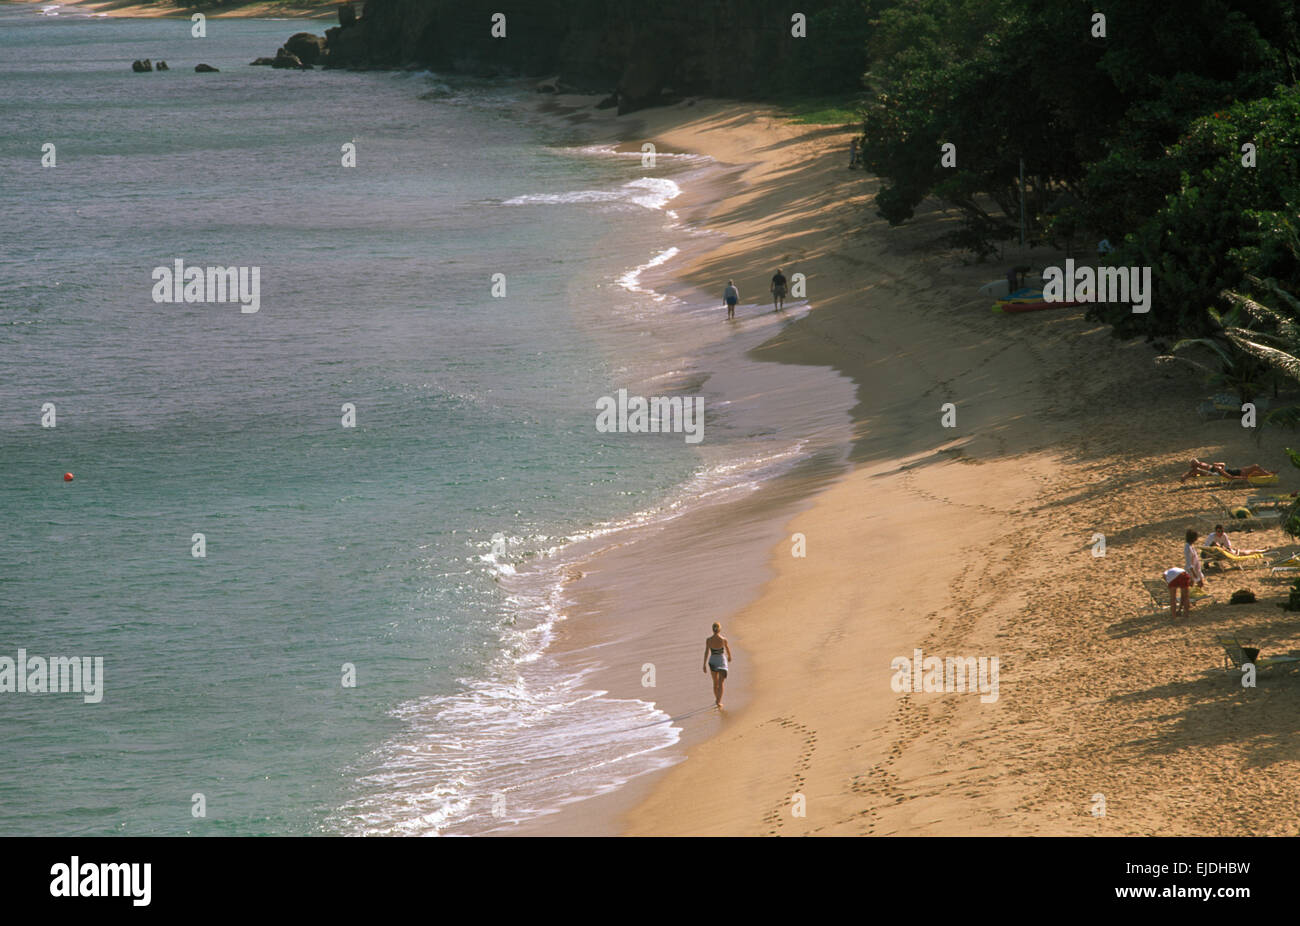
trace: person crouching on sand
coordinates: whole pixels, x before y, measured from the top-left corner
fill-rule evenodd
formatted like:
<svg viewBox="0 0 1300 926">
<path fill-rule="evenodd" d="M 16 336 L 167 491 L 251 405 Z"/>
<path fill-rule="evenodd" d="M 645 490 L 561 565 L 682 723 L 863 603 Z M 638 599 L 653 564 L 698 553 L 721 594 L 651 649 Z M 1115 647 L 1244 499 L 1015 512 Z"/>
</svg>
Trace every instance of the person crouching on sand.
<svg viewBox="0 0 1300 926">
<path fill-rule="evenodd" d="M 1184 617 L 1188 616 L 1190 604 L 1189 600 L 1190 576 L 1184 569 L 1177 567 L 1172 567 L 1164 572 L 1164 579 L 1169 587 L 1171 620 L 1177 620 L 1178 616 L 1175 605 L 1176 597 L 1181 597 L 1181 609 Z"/>
<path fill-rule="evenodd" d="M 739 292 L 733 281 L 729 280 L 724 292 L 724 299 L 728 312 L 727 316 L 729 320 L 735 317 L 735 307 L 739 298 Z"/>
<path fill-rule="evenodd" d="M 728 663 L 732 657 L 727 639 L 720 634 L 720 624 L 715 622 L 711 625 L 713 633 L 706 641 L 704 671 L 712 673 L 713 687 L 716 707 L 722 708 L 723 687 L 728 673 Z"/>
</svg>

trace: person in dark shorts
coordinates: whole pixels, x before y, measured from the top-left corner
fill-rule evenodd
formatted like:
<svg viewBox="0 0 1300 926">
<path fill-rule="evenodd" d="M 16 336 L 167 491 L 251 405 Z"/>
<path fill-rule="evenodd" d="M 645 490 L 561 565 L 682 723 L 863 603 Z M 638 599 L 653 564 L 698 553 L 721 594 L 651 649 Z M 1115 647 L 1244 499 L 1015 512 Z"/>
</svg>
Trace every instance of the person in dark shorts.
<svg viewBox="0 0 1300 926">
<path fill-rule="evenodd" d="M 729 280 L 724 292 L 724 300 L 728 311 L 727 318 L 732 319 L 735 315 L 735 307 L 739 298 L 738 290 L 733 281 Z"/>
<path fill-rule="evenodd" d="M 727 639 L 720 632 L 720 624 L 715 622 L 711 625 L 713 633 L 706 641 L 704 672 L 712 672 L 713 687 L 716 706 L 721 709 L 724 685 L 728 672 L 729 661 L 732 657 Z"/>
<path fill-rule="evenodd" d="M 779 267 L 771 280 L 771 291 L 773 298 L 775 311 L 779 311 L 783 310 L 783 304 L 787 288 L 787 279 Z"/>
</svg>

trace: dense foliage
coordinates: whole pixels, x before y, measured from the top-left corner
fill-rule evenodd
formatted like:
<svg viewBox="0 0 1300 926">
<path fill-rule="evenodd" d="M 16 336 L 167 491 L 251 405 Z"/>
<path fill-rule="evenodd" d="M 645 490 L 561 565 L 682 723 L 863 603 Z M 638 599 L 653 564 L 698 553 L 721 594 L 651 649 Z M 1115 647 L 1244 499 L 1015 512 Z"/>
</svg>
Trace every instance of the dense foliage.
<svg viewBox="0 0 1300 926">
<path fill-rule="evenodd" d="M 1096 312 L 1121 334 L 1210 339 L 1243 369 L 1254 363 L 1224 330 L 1233 292 L 1291 312 L 1265 280 L 1293 294 L 1300 284 L 1297 218 L 1300 201 L 1300 94 L 1295 81 L 1300 52 L 1296 5 L 1288 0 L 1130 0 L 1110 6 L 1086 0 L 912 0 L 877 10 L 869 46 L 868 99 L 863 141 L 866 166 L 884 179 L 877 210 L 894 224 L 906 221 L 925 197 L 936 197 L 962 214 L 968 247 L 980 252 L 1019 227 L 1019 162 L 1025 162 L 1025 221 L 1035 241 L 1108 240 L 1117 246 L 1108 263 L 1152 267 L 1156 297 L 1150 314 L 1135 314 L 1125 305 L 1098 306 Z M 956 145 L 956 167 L 940 166 L 940 145 Z M 1243 162 L 1245 144 L 1254 145 L 1254 167 Z M 1098 33 L 1094 12 L 1106 15 L 1104 37 Z M 1277 325 L 1257 320 L 1266 336 Z"/>
</svg>

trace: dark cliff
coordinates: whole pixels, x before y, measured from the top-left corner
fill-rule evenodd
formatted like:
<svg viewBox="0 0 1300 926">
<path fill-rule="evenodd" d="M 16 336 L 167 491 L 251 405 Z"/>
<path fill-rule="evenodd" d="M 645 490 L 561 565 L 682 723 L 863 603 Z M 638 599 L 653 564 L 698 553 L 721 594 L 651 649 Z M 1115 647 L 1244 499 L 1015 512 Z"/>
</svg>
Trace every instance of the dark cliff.
<svg viewBox="0 0 1300 926">
<path fill-rule="evenodd" d="M 807 0 L 796 5 L 807 18 L 807 37 L 794 37 L 790 0 L 370 0 L 355 20 L 345 9 L 339 25 L 327 31 L 323 63 L 329 67 L 399 67 L 414 64 L 443 72 L 490 76 L 558 76 L 563 83 L 586 90 L 619 91 L 621 105 L 627 108 L 651 104 L 664 92 L 748 98 L 792 91 L 830 92 L 855 89 L 865 65 L 865 17 L 861 0 Z M 827 78 L 827 59 L 845 56 L 844 15 L 855 10 L 861 16 L 862 42 L 850 34 L 847 65 Z M 505 38 L 492 35 L 494 14 L 504 14 Z"/>
</svg>

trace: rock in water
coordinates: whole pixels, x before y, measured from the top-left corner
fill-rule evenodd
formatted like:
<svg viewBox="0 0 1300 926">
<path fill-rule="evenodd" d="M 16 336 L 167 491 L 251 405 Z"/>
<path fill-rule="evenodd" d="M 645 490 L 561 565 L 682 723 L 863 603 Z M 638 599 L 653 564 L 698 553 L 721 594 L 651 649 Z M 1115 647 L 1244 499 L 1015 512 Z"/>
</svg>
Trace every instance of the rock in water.
<svg viewBox="0 0 1300 926">
<path fill-rule="evenodd" d="M 163 60 L 161 60 L 156 63 L 155 70 L 158 71 L 164 71 L 169 70 L 167 63 Z"/>
<path fill-rule="evenodd" d="M 220 70 L 205 63 L 201 63 L 195 66 L 195 71 L 199 73 L 218 73 Z"/>
<path fill-rule="evenodd" d="M 302 32 L 293 35 L 285 44 L 284 49 L 288 54 L 296 56 L 304 64 L 314 65 L 320 61 L 324 55 L 326 45 L 324 37 Z"/>
<path fill-rule="evenodd" d="M 150 59 L 145 59 L 141 60 L 133 61 L 132 68 L 134 72 L 151 72 L 153 69 Z"/>
<path fill-rule="evenodd" d="M 274 58 L 270 57 L 260 57 L 251 62 L 250 61 L 250 66 L 272 66 L 274 63 Z"/>
<path fill-rule="evenodd" d="M 282 70 L 286 68 L 296 68 L 300 69 L 305 68 L 303 61 L 300 57 L 293 55 L 285 48 L 281 48 L 276 54 L 276 60 L 269 63 L 272 68 L 278 68 Z"/>
</svg>

